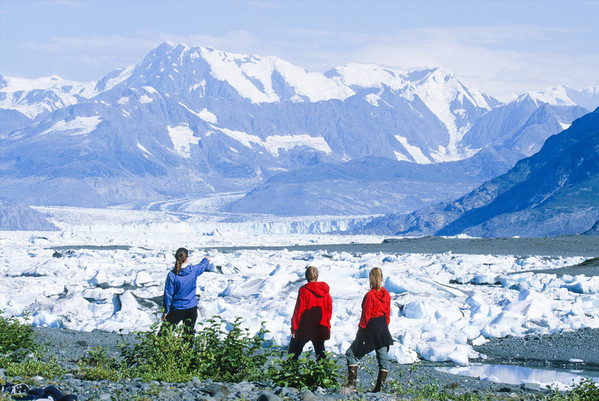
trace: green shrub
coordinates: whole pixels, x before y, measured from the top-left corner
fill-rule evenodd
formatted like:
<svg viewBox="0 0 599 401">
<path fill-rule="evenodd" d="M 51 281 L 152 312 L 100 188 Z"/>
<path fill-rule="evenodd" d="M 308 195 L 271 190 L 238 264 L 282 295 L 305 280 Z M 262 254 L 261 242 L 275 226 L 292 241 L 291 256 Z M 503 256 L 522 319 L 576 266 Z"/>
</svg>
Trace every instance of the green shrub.
<svg viewBox="0 0 599 401">
<path fill-rule="evenodd" d="M 294 361 L 292 355 L 276 358 L 271 361 L 266 373 L 266 377 L 272 380 L 276 385 L 284 387 L 292 387 L 300 389 L 308 389 L 313 390 L 318 387 L 325 388 L 332 388 L 339 387 L 339 380 L 343 377 L 337 364 L 330 354 L 318 361 L 316 359 L 310 358 L 308 353 L 303 353 L 297 361 Z"/>
<path fill-rule="evenodd" d="M 40 376 L 51 379 L 61 376 L 66 372 L 59 364 L 55 358 L 53 358 L 48 361 L 41 360 L 41 356 L 37 352 L 30 355 L 24 360 L 17 362 L 8 362 L 5 366 L 5 374 L 8 376 L 20 376 L 24 378 L 30 378 L 36 376 Z"/>
<path fill-rule="evenodd" d="M 18 362 L 24 360 L 27 354 L 41 349 L 35 342 L 34 337 L 34 332 L 31 326 L 20 322 L 16 317 L 12 316 L 8 318 L 3 317 L 4 311 L 0 309 L 0 368 L 4 367 L 11 362 Z M 29 316 L 25 316 L 26 321 Z"/>
<path fill-rule="evenodd" d="M 263 338 L 266 331 L 263 326 L 256 335 L 250 337 L 249 330 L 241 328 L 241 318 L 237 318 L 233 323 L 224 320 L 218 315 L 202 323 L 203 328 L 197 332 L 193 339 L 184 336 L 183 327 L 166 325 L 161 330 L 156 323 L 150 332 L 137 333 L 138 343 L 131 345 L 124 345 L 121 349 L 127 377 L 139 377 L 145 380 L 156 380 L 174 382 L 190 381 L 194 376 L 203 379 L 235 382 L 260 379 L 263 368 L 269 356 L 268 350 L 264 348 L 265 342 Z"/>
<path fill-rule="evenodd" d="M 599 385 L 594 381 L 588 378 L 584 378 L 578 383 L 570 393 L 571 400 L 582 401 L 594 401 L 599 400 Z"/>
<path fill-rule="evenodd" d="M 166 325 L 161 331 L 158 323 L 152 326 L 151 331 L 136 333 L 138 343 L 121 345 L 121 354 L 123 358 L 123 373 L 130 377 L 138 377 L 148 381 L 155 380 L 173 382 L 182 382 L 191 380 L 197 368 L 197 363 L 191 343 L 183 338 L 183 327 Z"/>
<path fill-rule="evenodd" d="M 84 379 L 89 380 L 105 380 L 116 381 L 122 378 L 123 374 L 123 370 L 121 364 L 117 358 L 108 356 L 106 349 L 100 346 L 89 349 L 87 355 L 78 360 L 79 372 L 79 376 Z"/>
<path fill-rule="evenodd" d="M 269 349 L 265 347 L 266 343 L 264 339 L 267 330 L 262 326 L 258 333 L 253 336 L 249 335 L 249 329 L 241 329 L 241 320 L 239 316 L 233 323 L 223 320 L 219 315 L 207 320 L 203 329 L 198 332 L 195 338 L 195 348 L 199 362 L 198 373 L 200 378 L 211 378 L 215 380 L 237 382 L 247 380 L 257 380 L 262 378 L 262 372 L 267 362 L 269 355 Z"/>
</svg>

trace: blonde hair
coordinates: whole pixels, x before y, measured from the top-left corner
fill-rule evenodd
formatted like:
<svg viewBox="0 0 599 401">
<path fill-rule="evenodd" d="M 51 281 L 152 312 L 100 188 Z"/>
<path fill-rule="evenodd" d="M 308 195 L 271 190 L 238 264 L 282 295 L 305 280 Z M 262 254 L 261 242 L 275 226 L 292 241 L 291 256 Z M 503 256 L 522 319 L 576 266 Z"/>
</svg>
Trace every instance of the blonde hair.
<svg viewBox="0 0 599 401">
<path fill-rule="evenodd" d="M 372 269 L 371 270 L 369 276 L 370 287 L 377 290 L 378 291 L 382 287 L 383 281 L 383 274 L 381 269 L 377 267 L 376 267 Z"/>
<path fill-rule="evenodd" d="M 308 282 L 313 282 L 318 280 L 319 273 L 317 268 L 314 266 L 308 266 L 305 273 L 305 277 Z"/>
</svg>

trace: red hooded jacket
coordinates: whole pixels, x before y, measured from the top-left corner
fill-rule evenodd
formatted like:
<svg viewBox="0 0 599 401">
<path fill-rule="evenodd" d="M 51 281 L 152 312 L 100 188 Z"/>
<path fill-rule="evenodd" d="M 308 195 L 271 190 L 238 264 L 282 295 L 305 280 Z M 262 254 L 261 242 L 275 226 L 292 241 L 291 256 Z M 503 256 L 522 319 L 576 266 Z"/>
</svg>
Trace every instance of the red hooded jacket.
<svg viewBox="0 0 599 401">
<path fill-rule="evenodd" d="M 372 289 L 365 295 L 362 304 L 362 313 L 359 326 L 365 329 L 370 319 L 376 317 L 385 316 L 387 324 L 388 326 L 390 319 L 390 294 L 383 286 L 379 291 Z"/>
<path fill-rule="evenodd" d="M 307 340 L 325 340 L 330 338 L 330 320 L 332 316 L 332 299 L 329 293 L 330 288 L 327 283 L 314 281 L 307 283 L 299 289 L 298 295 L 292 320 L 292 332 L 299 338 Z"/>
</svg>

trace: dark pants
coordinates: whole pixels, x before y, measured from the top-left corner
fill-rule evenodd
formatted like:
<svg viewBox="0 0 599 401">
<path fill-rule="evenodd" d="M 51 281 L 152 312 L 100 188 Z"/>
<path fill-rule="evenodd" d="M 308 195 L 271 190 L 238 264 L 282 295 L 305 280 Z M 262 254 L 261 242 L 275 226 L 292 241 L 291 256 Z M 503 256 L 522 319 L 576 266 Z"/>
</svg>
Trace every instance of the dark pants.
<svg viewBox="0 0 599 401">
<path fill-rule="evenodd" d="M 297 360 L 301 354 L 306 343 L 311 340 L 306 340 L 298 338 L 291 338 L 290 345 L 289 343 L 288 353 L 294 354 L 293 360 Z M 317 360 L 325 358 L 324 340 L 312 340 L 313 345 Z"/>
<path fill-rule="evenodd" d="M 183 321 L 184 327 L 184 335 L 189 337 L 193 337 L 195 332 L 195 326 L 197 319 L 198 314 L 197 307 L 192 307 L 192 308 L 181 310 L 170 310 L 166 317 L 166 322 L 167 322 L 175 326 L 176 325 Z"/>
</svg>

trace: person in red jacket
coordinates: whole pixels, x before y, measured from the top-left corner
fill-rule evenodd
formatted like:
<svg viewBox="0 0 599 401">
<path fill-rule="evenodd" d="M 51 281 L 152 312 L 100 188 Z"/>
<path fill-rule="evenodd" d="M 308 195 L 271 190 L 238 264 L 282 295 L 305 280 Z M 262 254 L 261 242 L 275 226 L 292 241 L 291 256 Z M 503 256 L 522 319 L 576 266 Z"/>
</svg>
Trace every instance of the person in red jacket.
<svg viewBox="0 0 599 401">
<path fill-rule="evenodd" d="M 388 355 L 389 346 L 393 344 L 393 340 L 388 328 L 390 317 L 390 296 L 387 290 L 382 286 L 383 280 L 382 270 L 378 268 L 372 268 L 369 275 L 370 290 L 364 297 L 362 303 L 362 312 L 357 334 L 354 341 L 346 353 L 348 372 L 347 384 L 344 389 L 344 393 L 355 391 L 356 385 L 358 361 L 369 352 L 376 350 L 379 371 L 376 384 L 372 392 L 379 392 L 387 377 L 389 364 Z"/>
<path fill-rule="evenodd" d="M 294 312 L 292 317 L 291 328 L 292 337 L 289 346 L 288 353 L 294 354 L 292 359 L 297 360 L 302 352 L 305 345 L 308 341 L 312 341 L 315 353 L 318 360 L 325 357 L 324 342 L 330 338 L 330 321 L 332 314 L 332 299 L 329 293 L 330 288 L 326 282 L 317 282 L 319 273 L 317 267 L 310 266 L 306 268 L 305 276 L 308 283 L 301 287 L 299 290 Z"/>
</svg>

